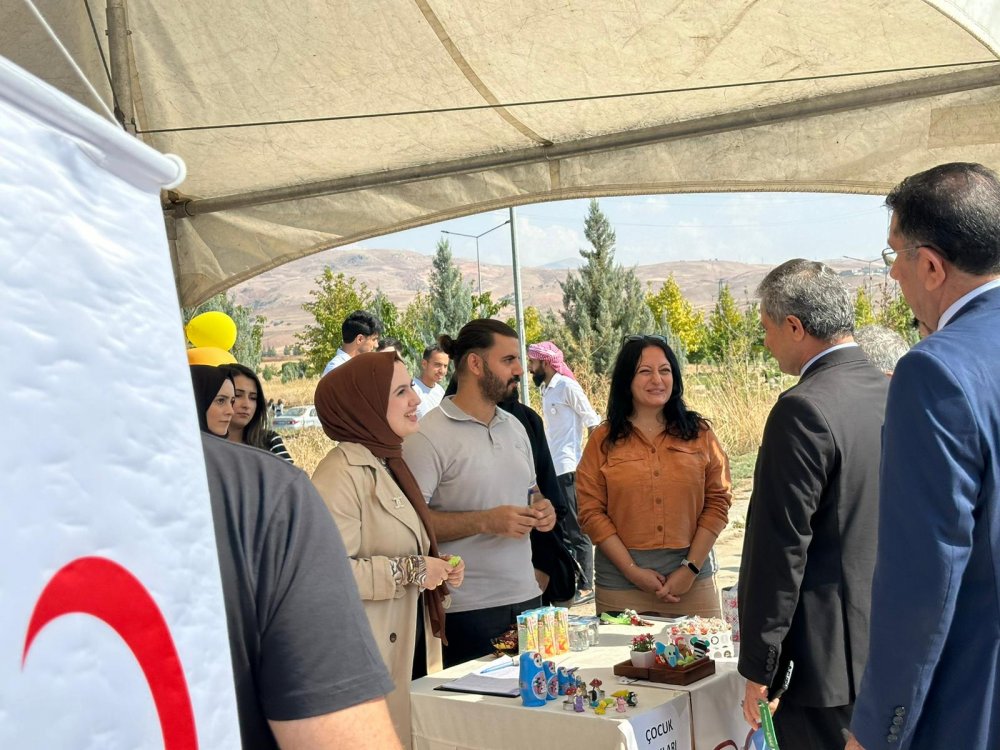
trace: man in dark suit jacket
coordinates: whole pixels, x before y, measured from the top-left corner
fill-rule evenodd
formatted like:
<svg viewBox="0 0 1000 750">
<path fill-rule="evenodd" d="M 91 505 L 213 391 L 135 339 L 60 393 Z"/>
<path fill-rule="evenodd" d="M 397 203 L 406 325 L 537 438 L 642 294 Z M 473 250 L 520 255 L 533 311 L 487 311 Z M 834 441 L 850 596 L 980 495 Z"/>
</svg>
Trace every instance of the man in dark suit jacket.
<svg viewBox="0 0 1000 750">
<path fill-rule="evenodd" d="M 767 419 L 756 467 L 739 578 L 740 674 L 747 678 L 743 711 L 748 722 L 759 727 L 758 702 L 783 683 L 790 662 L 795 662 L 791 680 L 773 720 L 781 750 L 841 748 L 847 738 L 852 709 L 868 651 L 868 616 L 876 540 L 879 445 L 888 380 L 853 341 L 853 307 L 851 296 L 836 274 L 824 264 L 797 258 L 773 269 L 758 287 L 766 345 L 784 373 L 801 376 L 798 384 L 781 395 Z"/>
<path fill-rule="evenodd" d="M 906 179 L 890 193 L 885 204 L 893 211 L 885 259 L 915 315 L 933 332 L 901 359 L 892 377 L 886 414 L 880 494 L 880 529 L 872 599 L 871 652 L 856 705 L 849 748 L 914 750 L 1000 748 L 1000 383 L 1000 181 L 993 172 L 977 164 L 945 164 Z"/>
</svg>

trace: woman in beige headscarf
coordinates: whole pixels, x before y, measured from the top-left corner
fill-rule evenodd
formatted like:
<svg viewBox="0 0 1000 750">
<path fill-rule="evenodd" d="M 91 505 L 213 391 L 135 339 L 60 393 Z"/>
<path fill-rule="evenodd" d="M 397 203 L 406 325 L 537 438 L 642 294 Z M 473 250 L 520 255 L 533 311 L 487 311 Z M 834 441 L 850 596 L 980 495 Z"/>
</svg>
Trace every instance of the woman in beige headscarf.
<svg viewBox="0 0 1000 750">
<path fill-rule="evenodd" d="M 417 663 L 426 658 L 426 672 L 441 669 L 441 640 L 445 640 L 444 607 L 448 585 L 460 586 L 464 575 L 464 563 L 453 566 L 438 552 L 425 500 L 401 455 L 402 438 L 418 429 L 416 410 L 420 402 L 407 369 L 394 352 L 360 354 L 324 376 L 316 388 L 315 405 L 325 433 L 339 443 L 320 463 L 311 478 L 340 528 L 363 602 L 378 646 L 397 686 L 387 699 L 396 729 L 407 748 L 411 743 L 409 686 L 418 636 L 418 600 L 423 592 L 422 632 L 426 646 Z"/>
</svg>

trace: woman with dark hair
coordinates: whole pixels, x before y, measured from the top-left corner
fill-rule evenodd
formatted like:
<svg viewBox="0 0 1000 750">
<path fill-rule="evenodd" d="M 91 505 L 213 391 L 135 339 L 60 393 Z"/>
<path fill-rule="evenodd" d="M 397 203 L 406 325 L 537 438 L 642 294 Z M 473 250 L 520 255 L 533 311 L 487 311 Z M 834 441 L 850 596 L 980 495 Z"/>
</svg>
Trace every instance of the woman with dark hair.
<svg viewBox="0 0 1000 750">
<path fill-rule="evenodd" d="M 260 380 L 252 369 L 240 364 L 231 364 L 226 366 L 230 371 L 235 388 L 234 412 L 228 435 L 229 440 L 269 451 L 289 462 L 294 463 L 284 444 L 280 434 L 267 428 L 266 411 L 260 406 L 264 401 L 264 394 Z"/>
<path fill-rule="evenodd" d="M 464 562 L 449 563 L 449 557 L 439 554 L 427 504 L 402 455 L 402 438 L 419 430 L 416 411 L 420 401 L 406 367 L 395 352 L 359 354 L 325 375 L 316 387 L 315 404 L 324 432 L 338 443 L 318 465 L 311 479 L 338 524 L 377 645 L 397 687 L 387 698 L 394 723 L 405 747 L 411 744 L 409 684 L 413 673 L 415 650 L 425 634 L 417 663 L 429 672 L 442 669 L 441 640 L 445 642 L 444 609 L 448 585 L 459 586 L 464 578 Z M 418 601 L 422 598 L 423 608 L 418 631 Z"/>
<path fill-rule="evenodd" d="M 228 369 L 206 365 L 191 365 L 190 368 L 200 427 L 202 431 L 222 438 L 226 438 L 234 412 L 233 405 L 235 394 L 234 384 Z"/>
<path fill-rule="evenodd" d="M 595 561 L 597 612 L 627 609 L 673 616 L 680 615 L 721 616 L 719 592 L 715 582 L 716 563 L 711 548 L 728 521 L 731 493 L 728 459 L 707 421 L 684 404 L 682 376 L 677 358 L 662 336 L 627 336 L 615 361 L 609 397 L 608 419 L 591 434 L 577 471 L 579 518 L 583 530 L 597 546 Z"/>
</svg>

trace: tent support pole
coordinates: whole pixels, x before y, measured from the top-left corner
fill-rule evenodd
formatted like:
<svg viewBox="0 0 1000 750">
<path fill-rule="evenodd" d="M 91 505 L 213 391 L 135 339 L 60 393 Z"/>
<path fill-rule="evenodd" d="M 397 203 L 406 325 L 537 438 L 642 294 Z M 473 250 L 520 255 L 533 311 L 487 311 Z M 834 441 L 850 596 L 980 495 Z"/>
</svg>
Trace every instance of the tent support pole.
<svg viewBox="0 0 1000 750">
<path fill-rule="evenodd" d="M 545 146 L 473 157 L 432 165 L 425 165 L 211 198 L 189 199 L 166 207 L 182 217 L 378 187 L 407 184 L 437 178 L 548 161 L 768 125 L 800 119 L 977 89 L 1000 86 L 1000 64 L 929 77 L 876 86 L 866 89 L 818 96 L 813 98 L 755 108 L 631 131 L 615 133 Z"/>
<path fill-rule="evenodd" d="M 122 127 L 132 135 L 136 135 L 136 128 L 131 87 L 132 76 L 129 63 L 127 18 L 124 0 L 108 0 L 106 11 L 108 30 L 111 83 L 114 95 L 115 115 Z"/>
<path fill-rule="evenodd" d="M 512 267 L 516 326 L 519 342 L 521 363 L 524 370 L 520 380 L 521 402 L 529 406 L 529 394 L 528 385 L 530 378 L 527 372 L 527 363 L 524 314 L 519 257 L 517 245 L 516 218 L 515 209 L 512 205 L 509 209 L 509 218 L 511 237 Z"/>
</svg>

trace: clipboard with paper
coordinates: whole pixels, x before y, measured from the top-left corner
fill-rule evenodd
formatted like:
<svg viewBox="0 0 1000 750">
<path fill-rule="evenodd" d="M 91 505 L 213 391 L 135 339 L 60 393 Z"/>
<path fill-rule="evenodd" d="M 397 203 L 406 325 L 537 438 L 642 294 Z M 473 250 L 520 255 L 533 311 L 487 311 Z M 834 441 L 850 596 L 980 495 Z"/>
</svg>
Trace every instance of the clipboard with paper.
<svg viewBox="0 0 1000 750">
<path fill-rule="evenodd" d="M 492 663 L 468 674 L 440 685 L 434 690 L 477 694 L 513 698 L 519 696 L 519 665 L 508 658 L 504 658 L 497 663 Z"/>
</svg>

